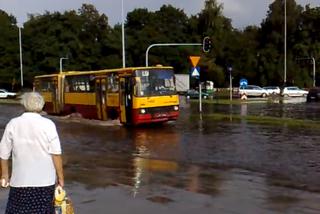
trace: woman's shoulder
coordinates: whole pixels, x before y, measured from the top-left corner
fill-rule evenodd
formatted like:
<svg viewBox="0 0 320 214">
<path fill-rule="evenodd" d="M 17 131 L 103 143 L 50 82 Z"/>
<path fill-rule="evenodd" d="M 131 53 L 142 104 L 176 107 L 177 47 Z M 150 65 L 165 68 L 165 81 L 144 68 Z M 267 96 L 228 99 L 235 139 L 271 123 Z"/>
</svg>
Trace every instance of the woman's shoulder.
<svg viewBox="0 0 320 214">
<path fill-rule="evenodd" d="M 7 124 L 7 125 L 11 125 L 16 123 L 20 120 L 21 116 L 21 115 L 17 117 L 15 117 L 11 119 L 10 120 Z"/>
<path fill-rule="evenodd" d="M 46 117 L 42 116 L 41 117 L 42 121 L 43 119 L 43 123 L 47 123 L 47 124 L 55 126 L 55 123 L 50 119 Z"/>
<path fill-rule="evenodd" d="M 35 114 L 38 116 L 34 116 L 27 119 L 30 121 L 30 120 L 32 121 L 33 119 L 36 123 L 37 122 L 38 125 L 46 127 L 49 126 L 55 126 L 55 123 L 50 119 L 46 117 L 46 114 L 43 114 L 42 112 L 40 113 Z"/>
</svg>

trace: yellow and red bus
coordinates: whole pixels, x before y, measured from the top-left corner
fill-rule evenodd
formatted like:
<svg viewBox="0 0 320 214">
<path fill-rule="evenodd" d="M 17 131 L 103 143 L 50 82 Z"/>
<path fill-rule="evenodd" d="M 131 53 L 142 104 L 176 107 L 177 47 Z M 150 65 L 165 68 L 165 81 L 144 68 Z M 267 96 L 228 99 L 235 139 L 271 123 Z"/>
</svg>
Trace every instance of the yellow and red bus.
<svg viewBox="0 0 320 214">
<path fill-rule="evenodd" d="M 119 118 L 121 123 L 134 125 L 146 123 L 160 122 L 164 122 L 177 119 L 179 114 L 179 98 L 175 88 L 174 72 L 172 67 L 166 66 L 158 66 L 154 67 L 138 67 L 132 68 L 110 69 L 95 71 L 72 71 L 46 75 L 36 76 L 34 79 L 34 90 L 40 92 L 46 101 L 44 109 L 48 114 L 66 115 L 73 113 L 79 113 L 85 118 L 102 120 L 115 119 Z"/>
</svg>

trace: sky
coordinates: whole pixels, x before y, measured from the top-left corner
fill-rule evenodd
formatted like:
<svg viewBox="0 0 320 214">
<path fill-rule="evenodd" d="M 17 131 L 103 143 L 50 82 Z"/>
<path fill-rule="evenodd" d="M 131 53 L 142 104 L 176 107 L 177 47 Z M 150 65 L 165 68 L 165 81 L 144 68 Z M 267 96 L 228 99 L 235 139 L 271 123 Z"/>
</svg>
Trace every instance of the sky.
<svg viewBox="0 0 320 214">
<path fill-rule="evenodd" d="M 109 24 L 112 26 L 117 23 L 121 23 L 121 0 L 89 0 L 85 1 L 81 0 L 0 0 L 0 8 L 10 14 L 16 17 L 20 26 L 27 20 L 27 14 L 42 14 L 46 11 L 53 12 L 57 11 L 62 12 L 73 9 L 74 10 L 78 10 L 83 3 L 89 3 L 94 5 L 100 13 L 106 14 L 109 19 Z M 255 25 L 259 26 L 262 21 L 266 16 L 268 9 L 268 7 L 274 0 L 216 0 L 223 5 L 223 13 L 225 17 L 232 18 L 232 26 L 240 29 L 250 25 Z M 170 4 L 177 8 L 183 9 L 188 16 L 197 14 L 203 9 L 205 0 L 124 0 L 124 13 L 129 12 L 136 8 L 146 8 L 150 11 L 157 11 L 164 4 Z M 309 4 L 313 7 L 320 7 L 320 0 L 296 0 L 297 3 L 303 6 Z"/>
</svg>

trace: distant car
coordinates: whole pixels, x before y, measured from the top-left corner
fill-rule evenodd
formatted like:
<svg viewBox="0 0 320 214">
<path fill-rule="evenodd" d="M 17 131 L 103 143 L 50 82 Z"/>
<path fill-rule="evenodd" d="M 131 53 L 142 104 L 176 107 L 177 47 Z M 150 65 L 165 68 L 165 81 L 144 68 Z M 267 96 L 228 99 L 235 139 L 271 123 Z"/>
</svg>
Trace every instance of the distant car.
<svg viewBox="0 0 320 214">
<path fill-rule="evenodd" d="M 280 95 L 280 91 L 281 92 L 279 87 L 277 86 L 267 86 L 262 88 L 268 91 L 266 92 L 268 92 L 270 96 L 272 94 L 275 95 Z"/>
<path fill-rule="evenodd" d="M 307 96 L 307 102 L 318 101 L 320 101 L 320 88 L 318 87 L 314 87 L 316 88 L 311 88 L 308 93 Z"/>
<path fill-rule="evenodd" d="M 198 99 L 199 97 L 199 91 L 194 89 L 191 89 L 187 91 L 186 96 L 187 99 Z M 207 99 L 209 98 L 209 94 L 205 92 L 204 93 L 202 90 L 201 95 L 203 99 Z"/>
<path fill-rule="evenodd" d="M 246 95 L 247 96 L 264 97 L 268 96 L 269 95 L 268 91 L 258 86 L 254 85 L 248 85 L 246 86 L 242 86 L 239 88 L 239 92 L 240 96 Z"/>
<path fill-rule="evenodd" d="M 309 91 L 303 90 L 295 86 L 290 86 L 292 87 L 284 87 L 284 88 L 281 95 L 285 97 L 296 97 L 307 96 L 308 92 Z"/>
<path fill-rule="evenodd" d="M 15 98 L 17 94 L 13 92 L 8 92 L 8 91 L 4 89 L 0 89 L 0 98 Z"/>
</svg>

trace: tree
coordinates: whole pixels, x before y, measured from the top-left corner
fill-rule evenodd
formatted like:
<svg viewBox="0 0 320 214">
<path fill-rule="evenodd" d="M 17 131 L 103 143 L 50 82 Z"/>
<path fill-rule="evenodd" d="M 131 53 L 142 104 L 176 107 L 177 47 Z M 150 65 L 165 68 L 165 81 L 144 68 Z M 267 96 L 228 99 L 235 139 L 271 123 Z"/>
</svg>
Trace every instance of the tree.
<svg viewBox="0 0 320 214">
<path fill-rule="evenodd" d="M 5 88 L 12 89 L 11 83 L 15 82 L 20 79 L 20 75 L 19 50 L 19 44 L 18 29 L 16 25 L 16 19 L 12 15 L 8 15 L 5 11 L 0 10 L 0 30 L 1 34 L 0 39 L 0 77 L 1 75 L 0 81 L 0 85 Z"/>
<path fill-rule="evenodd" d="M 264 65 L 264 69 L 263 73 L 268 74 L 267 76 L 275 79 L 267 79 L 268 82 L 271 82 L 272 80 L 276 80 L 277 77 L 281 77 L 280 82 L 283 82 L 283 74 L 281 74 L 283 69 L 284 55 L 284 15 L 283 11 L 284 5 L 284 0 L 276 0 L 271 4 L 270 4 L 268 13 L 266 18 L 261 25 L 260 38 L 260 50 L 261 56 L 260 60 Z M 288 70 L 287 75 L 287 82 L 290 84 L 294 84 L 298 82 L 299 75 L 295 66 L 295 60 L 296 56 L 293 55 L 292 49 L 295 44 L 295 33 L 298 28 L 300 15 L 302 11 L 302 7 L 296 4 L 295 0 L 287 0 L 287 65 Z"/>
<path fill-rule="evenodd" d="M 320 37 L 319 39 L 320 32 L 320 28 L 318 24 L 320 20 L 320 7 L 311 8 L 308 4 L 305 9 L 302 13 L 300 17 L 299 24 L 298 28 L 295 34 L 295 44 L 293 47 L 293 53 L 298 59 L 297 63 L 299 67 L 299 72 L 304 74 L 304 75 L 308 81 L 309 85 L 310 85 L 314 82 L 310 80 L 310 76 L 314 75 L 309 72 L 313 70 L 312 62 L 312 58 L 314 58 L 318 68 L 320 56 Z M 319 83 L 320 79 L 319 75 L 315 75 L 317 80 L 316 83 Z"/>
<path fill-rule="evenodd" d="M 59 70 L 59 58 L 68 56 L 68 60 L 64 61 L 64 70 L 95 70 L 107 68 L 109 64 L 107 56 L 112 49 L 109 40 L 112 30 L 108 23 L 108 19 L 104 14 L 100 15 L 94 6 L 85 4 L 77 12 L 73 10 L 67 11 L 63 14 L 58 12 L 52 13 L 46 12 L 45 14 L 36 16 L 31 15 L 29 20 L 25 23 L 26 45 L 33 48 L 26 48 L 26 68 L 31 80 L 33 76 L 40 74 L 55 73 Z"/>
<path fill-rule="evenodd" d="M 230 44 L 228 44 L 227 39 L 232 33 L 231 20 L 223 16 L 222 13 L 223 6 L 220 4 L 218 4 L 216 0 L 206 0 L 204 8 L 198 15 L 198 22 L 197 33 L 202 37 L 209 36 L 212 40 L 213 46 L 213 50 L 211 53 L 203 55 L 202 66 L 207 67 L 207 75 L 209 79 L 215 82 L 215 85 L 219 87 L 224 86 L 227 84 L 224 77 L 226 77 L 225 72 L 224 72 L 227 65 L 227 61 L 226 54 L 230 47 Z"/>
<path fill-rule="evenodd" d="M 151 49 L 149 53 L 149 65 L 157 64 L 172 65 L 177 73 L 188 73 L 191 67 L 188 57 L 192 55 L 202 55 L 200 61 L 202 80 L 213 80 L 217 87 L 229 86 L 227 67 L 232 66 L 232 76 L 237 83 L 240 78 L 247 78 L 251 84 L 257 84 L 261 85 L 274 84 L 281 85 L 283 81 L 284 43 L 284 0 L 276 0 L 269 5 L 268 14 L 259 27 L 255 26 L 248 26 L 242 30 L 234 29 L 231 24 L 231 20 L 222 15 L 223 5 L 216 0 L 206 0 L 203 9 L 199 14 L 188 17 L 181 9 L 168 5 L 164 5 L 158 10 L 153 12 L 142 8 L 136 9 L 128 13 L 125 25 L 126 43 L 126 66 L 143 66 L 145 62 L 145 52 L 150 45 L 156 43 L 202 43 L 202 39 L 206 36 L 211 37 L 213 49 L 210 53 L 203 54 L 200 46 L 194 47 L 156 47 Z M 63 66 L 64 70 L 94 70 L 121 67 L 122 61 L 121 26 L 118 24 L 113 27 L 109 26 L 107 16 L 99 13 L 93 5 L 83 4 L 80 9 L 54 13 L 46 12 L 41 15 L 30 15 L 22 30 L 23 38 L 23 55 L 24 77 L 25 83 L 31 85 L 34 75 L 56 73 L 59 69 L 59 57 L 68 57 Z M 310 60 L 301 61 L 296 58 L 314 58 L 319 68 L 320 32 L 320 7 L 312 8 L 308 6 L 304 9 L 293 0 L 287 0 L 287 79 L 290 84 L 295 84 L 299 86 L 311 86 L 312 80 Z M 5 84 L 9 87 L 11 82 L 20 80 L 18 31 L 15 18 L 0 10 L 0 84 Z M 319 81 L 320 75 L 316 75 Z"/>
<path fill-rule="evenodd" d="M 184 43 L 189 42 L 188 21 L 188 17 L 182 10 L 175 8 L 170 5 L 163 5 L 158 11 L 150 12 L 146 9 L 136 9 L 128 14 L 126 26 L 127 44 L 127 54 L 132 63 L 133 66 L 140 66 L 145 64 L 145 53 L 147 49 L 151 44 L 160 43 Z M 190 47 L 154 47 L 149 53 L 149 65 L 161 64 L 166 65 L 172 65 L 178 73 L 183 73 L 188 72 L 188 68 L 189 62 L 187 61 L 189 54 Z"/>
</svg>

